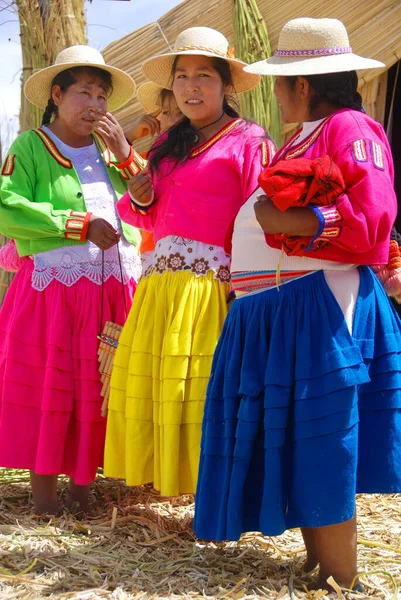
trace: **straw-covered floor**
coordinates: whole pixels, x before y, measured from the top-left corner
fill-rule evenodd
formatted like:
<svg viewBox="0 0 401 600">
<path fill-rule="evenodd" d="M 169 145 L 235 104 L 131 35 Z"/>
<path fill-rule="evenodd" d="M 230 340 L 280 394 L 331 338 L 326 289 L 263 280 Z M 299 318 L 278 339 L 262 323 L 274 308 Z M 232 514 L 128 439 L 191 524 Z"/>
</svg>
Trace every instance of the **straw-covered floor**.
<svg viewBox="0 0 401 600">
<path fill-rule="evenodd" d="M 98 477 L 91 496 L 92 515 L 80 521 L 67 514 L 59 518 L 42 521 L 29 512 L 30 496 L 27 472 L 0 470 L 0 598 L 4 600 L 56 598 L 61 599 L 110 599 L 119 600 L 157 598 L 210 598 L 322 599 L 330 597 L 322 591 L 307 592 L 308 578 L 301 578 L 301 567 L 305 556 L 299 532 L 292 531 L 278 538 L 265 538 L 257 534 L 248 534 L 238 543 L 205 544 L 195 541 L 191 528 L 193 513 L 192 497 L 162 499 L 149 487 L 127 489 L 122 483 Z M 401 587 L 401 523 L 400 496 L 362 496 L 358 499 L 360 568 L 366 592 L 353 598 L 398 598 Z M 60 490 L 65 492 L 66 482 L 60 481 Z M 341 597 L 340 591 L 333 597 Z"/>
</svg>

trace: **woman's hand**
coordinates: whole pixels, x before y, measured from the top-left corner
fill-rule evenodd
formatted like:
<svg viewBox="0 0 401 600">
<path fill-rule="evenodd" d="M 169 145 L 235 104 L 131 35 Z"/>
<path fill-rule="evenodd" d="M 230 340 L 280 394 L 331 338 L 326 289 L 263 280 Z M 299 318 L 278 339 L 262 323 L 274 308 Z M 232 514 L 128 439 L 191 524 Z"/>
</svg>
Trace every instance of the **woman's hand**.
<svg viewBox="0 0 401 600">
<path fill-rule="evenodd" d="M 152 202 L 154 197 L 153 188 L 149 172 L 147 167 L 137 175 L 130 179 L 128 183 L 128 187 L 129 193 L 132 199 L 139 205 L 147 206 Z"/>
<path fill-rule="evenodd" d="M 131 149 L 129 144 L 126 139 L 124 132 L 118 121 L 111 113 L 98 110 L 92 110 L 91 114 L 97 121 L 94 130 L 97 133 L 102 136 L 111 151 L 116 157 L 119 163 L 123 163 L 128 158 Z"/>
<path fill-rule="evenodd" d="M 121 236 L 121 234 L 116 231 L 112 225 L 102 218 L 92 214 L 87 233 L 87 239 L 94 243 L 98 247 L 103 250 L 106 250 L 117 244 Z"/>
<path fill-rule="evenodd" d="M 278 226 L 279 214 L 277 213 L 283 214 L 277 209 L 272 201 L 268 196 L 264 195 L 258 195 L 257 200 L 254 205 L 254 209 L 257 220 L 261 226 L 263 231 L 270 234 L 277 233 L 284 233 L 284 231 L 278 230 Z"/>
<path fill-rule="evenodd" d="M 136 140 L 146 136 L 150 136 L 152 137 L 160 134 L 160 121 L 156 118 L 160 111 L 158 110 L 157 112 L 150 114 L 146 114 L 137 119 L 134 124 L 127 132 L 126 136 L 131 143 L 132 143 Z"/>
<path fill-rule="evenodd" d="M 257 201 L 254 205 L 255 215 L 264 232 L 270 234 L 282 234 L 304 236 L 313 236 L 318 232 L 319 226 L 319 220 L 316 214 L 308 207 L 292 207 L 283 212 L 277 209 L 271 199 L 264 195 L 259 195 Z"/>
</svg>

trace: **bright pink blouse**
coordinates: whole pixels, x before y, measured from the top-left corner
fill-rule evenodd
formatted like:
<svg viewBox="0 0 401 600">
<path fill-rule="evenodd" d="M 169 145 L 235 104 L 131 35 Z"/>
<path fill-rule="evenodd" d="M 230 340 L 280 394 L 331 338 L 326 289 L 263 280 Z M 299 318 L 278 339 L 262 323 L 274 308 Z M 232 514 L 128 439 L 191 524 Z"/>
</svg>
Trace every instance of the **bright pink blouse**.
<svg viewBox="0 0 401 600">
<path fill-rule="evenodd" d="M 174 160 L 165 159 L 160 166 L 160 171 L 151 177 L 156 201 L 148 210 L 141 210 L 133 204 L 128 193 L 123 196 L 116 206 L 122 220 L 134 226 L 153 231 L 155 241 L 170 235 L 175 235 L 218 246 L 223 246 L 226 233 L 243 203 L 247 200 L 258 187 L 258 177 L 263 167 L 268 165 L 275 151 L 274 143 L 267 138 L 264 130 L 256 124 L 250 124 L 241 119 L 235 119 L 227 124 L 209 140 L 192 150 L 190 156 L 185 163 L 174 166 Z"/>
<path fill-rule="evenodd" d="M 390 146 L 382 126 L 364 113 L 348 109 L 338 111 L 323 121 L 308 137 L 298 144 L 293 143 L 298 131 L 275 156 L 272 162 L 300 157 L 314 159 L 328 154 L 340 169 L 346 183 L 346 192 L 340 195 L 334 204 L 316 209 L 320 214 L 321 226 L 317 236 L 313 240 L 313 249 L 304 251 L 298 255 L 351 264 L 386 264 L 388 260 L 390 232 L 397 214 L 397 202 L 393 185 L 394 170 Z M 266 234 L 266 241 L 272 248 L 281 248 L 281 243 L 276 241 L 273 236 Z"/>
</svg>

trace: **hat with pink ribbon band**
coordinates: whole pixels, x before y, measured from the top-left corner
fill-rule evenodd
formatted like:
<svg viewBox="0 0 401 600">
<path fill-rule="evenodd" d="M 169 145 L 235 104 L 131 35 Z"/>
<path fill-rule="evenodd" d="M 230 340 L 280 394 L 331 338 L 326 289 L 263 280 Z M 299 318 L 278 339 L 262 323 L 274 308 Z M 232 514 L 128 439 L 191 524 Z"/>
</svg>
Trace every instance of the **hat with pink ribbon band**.
<svg viewBox="0 0 401 600">
<path fill-rule="evenodd" d="M 384 64 L 376 60 L 362 57 L 354 53 L 350 44 L 346 28 L 342 22 L 336 19 L 297 18 L 290 21 L 284 25 L 279 37 L 278 47 L 272 57 L 252 64 L 245 68 L 245 71 L 265 75 L 297 76 L 330 73 L 367 69 L 384 68 Z"/>
</svg>

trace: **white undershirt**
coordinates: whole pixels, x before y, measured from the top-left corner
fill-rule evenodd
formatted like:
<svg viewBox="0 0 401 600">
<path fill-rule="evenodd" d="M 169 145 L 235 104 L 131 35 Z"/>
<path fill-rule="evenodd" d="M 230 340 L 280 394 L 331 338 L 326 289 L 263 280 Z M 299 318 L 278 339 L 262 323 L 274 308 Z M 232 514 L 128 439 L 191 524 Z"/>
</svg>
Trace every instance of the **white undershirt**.
<svg viewBox="0 0 401 600">
<path fill-rule="evenodd" d="M 300 133 L 298 137 L 294 140 L 292 145 L 298 144 L 311 134 L 325 119 L 325 118 L 319 120 L 308 122 L 303 123 L 301 132 Z"/>
<path fill-rule="evenodd" d="M 344 315 L 350 333 L 352 333 L 352 325 L 356 302 L 359 290 L 359 272 L 354 264 L 352 265 L 308 257 L 288 256 L 280 250 L 272 248 L 267 245 L 263 231 L 256 219 L 253 207 L 258 195 L 265 194 L 260 187 L 240 209 L 235 221 L 232 242 L 232 258 L 231 269 L 232 273 L 239 272 L 276 271 L 281 258 L 281 272 L 292 271 L 313 271 L 323 270 L 327 284 L 335 297 Z M 324 118 L 316 121 L 303 123 L 301 134 L 293 141 L 293 145 L 299 143 L 308 136 L 321 124 Z"/>
</svg>

